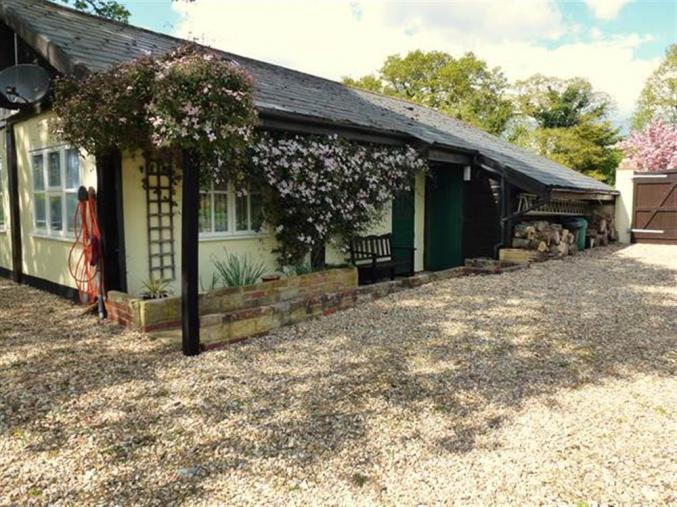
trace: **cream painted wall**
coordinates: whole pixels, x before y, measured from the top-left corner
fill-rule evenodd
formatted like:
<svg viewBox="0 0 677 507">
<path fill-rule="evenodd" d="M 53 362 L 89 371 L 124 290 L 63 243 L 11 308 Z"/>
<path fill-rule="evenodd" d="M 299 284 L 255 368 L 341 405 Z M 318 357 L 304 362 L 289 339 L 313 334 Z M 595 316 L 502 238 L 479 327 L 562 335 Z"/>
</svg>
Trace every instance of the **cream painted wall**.
<svg viewBox="0 0 677 507">
<path fill-rule="evenodd" d="M 0 191 L 2 192 L 0 200 L 0 205 L 4 212 L 5 224 L 4 229 L 0 228 L 0 267 L 10 270 L 12 269 L 11 250 L 11 241 L 9 231 L 9 211 L 8 182 L 8 173 L 6 153 L 6 145 L 4 141 L 4 135 L 6 131 L 3 128 L 0 132 Z"/>
<path fill-rule="evenodd" d="M 425 200 L 426 178 L 425 173 L 419 173 L 416 178 L 415 195 L 415 250 L 414 265 L 415 271 L 422 271 L 424 268 L 424 243 L 425 231 Z"/>
<path fill-rule="evenodd" d="M 75 286 L 68 272 L 68 254 L 74 239 L 39 236 L 34 233 L 33 219 L 32 174 L 30 162 L 32 151 L 65 145 L 51 133 L 50 122 L 54 117 L 52 113 L 45 113 L 15 125 L 18 171 L 19 202 L 21 211 L 22 243 L 22 266 L 24 274 L 48 280 L 58 284 L 71 287 Z M 96 187 L 96 171 L 93 157 L 83 155 L 80 160 L 80 183 L 88 187 Z"/>
<path fill-rule="evenodd" d="M 128 291 L 134 295 L 143 292 L 143 282 L 149 279 L 147 224 L 146 220 L 146 196 L 142 184 L 143 174 L 140 169 L 143 165 L 142 157 L 138 155 L 124 157 L 122 169 L 123 173 L 124 217 Z M 200 240 L 199 247 L 199 274 L 202 286 L 208 290 L 215 270 L 213 259 L 224 259 L 227 252 L 242 256 L 249 255 L 252 260 L 264 262 L 269 272 L 276 271 L 276 258 L 272 251 L 276 245 L 275 237 L 270 232 L 237 238 L 219 239 L 212 238 Z M 180 277 L 181 255 L 180 243 L 181 233 L 181 219 L 180 210 L 177 210 L 174 222 L 174 236 L 176 252 L 175 264 L 176 270 L 176 278 L 170 287 L 176 295 L 180 293 Z M 180 206 L 181 198 L 180 183 L 176 188 L 175 199 Z"/>
<path fill-rule="evenodd" d="M 616 182 L 615 187 L 620 193 L 616 200 L 615 213 L 615 223 L 619 236 L 619 242 L 624 243 L 631 243 L 631 235 L 633 200 L 634 186 L 633 177 L 635 168 L 624 161 L 618 168 L 616 172 Z"/>
<path fill-rule="evenodd" d="M 140 294 L 143 290 L 143 282 L 149 279 L 147 226 L 146 221 L 146 196 L 142 184 L 143 174 L 140 168 L 144 164 L 141 155 L 123 157 L 123 175 L 124 215 L 128 291 L 133 294 Z M 199 246 L 199 271 L 202 286 L 206 289 L 210 286 L 215 269 L 213 259 L 223 259 L 227 252 L 242 256 L 250 255 L 253 260 L 264 262 L 270 272 L 274 272 L 278 269 L 276 256 L 273 252 L 277 244 L 273 234 L 269 231 L 263 234 L 241 238 L 215 239 L 201 239 Z M 423 250 L 425 194 L 425 175 L 417 176 L 415 194 L 415 244 L 417 249 L 415 257 L 415 270 L 423 270 Z M 170 285 L 175 294 L 180 294 L 180 270 L 181 258 L 180 245 L 181 229 L 180 210 L 177 210 L 174 229 L 175 244 L 177 249 L 176 264 L 176 280 Z M 370 234 L 382 234 L 391 232 L 392 210 L 389 206 L 385 211 L 382 220 L 369 230 Z M 332 246 L 327 245 L 326 259 L 328 263 L 340 264 L 345 262 L 345 255 Z M 176 199 L 179 204 L 181 200 L 180 185 L 176 186 Z"/>
<path fill-rule="evenodd" d="M 19 178 L 19 197 L 21 210 L 22 242 L 22 266 L 25 274 L 70 287 L 75 286 L 68 272 L 67 261 L 72 239 L 40 236 L 34 233 L 33 214 L 31 155 L 36 150 L 64 145 L 51 134 L 50 123 L 54 115 L 47 113 L 15 125 Z M 123 157 L 124 222 L 126 246 L 127 280 L 129 292 L 135 294 L 142 292 L 143 281 L 149 279 L 145 192 L 142 185 L 142 158 L 138 155 Z M 205 288 L 209 287 L 214 273 L 213 259 L 224 258 L 227 251 L 241 256 L 250 255 L 254 260 L 263 261 L 271 273 L 277 269 L 276 257 L 273 251 L 276 246 L 274 235 L 268 232 L 260 235 L 238 238 L 201 240 L 199 247 L 199 263 L 201 283 Z M 425 186 L 425 177 L 422 173 L 416 178 L 415 199 L 415 267 L 417 271 L 423 269 Z M 2 201 L 7 223 L 6 231 L 0 233 L 0 266 L 11 269 L 11 246 L 8 232 L 9 218 L 8 196 L 5 190 Z M 84 155 L 80 161 L 81 185 L 96 187 L 96 171 L 93 157 Z M 174 232 L 177 249 L 176 266 L 177 279 L 171 286 L 178 295 L 181 257 L 180 242 L 181 231 L 180 213 L 177 213 Z M 367 233 L 380 234 L 391 232 L 392 209 L 388 207 L 384 212 L 382 220 L 370 229 Z M 345 255 L 332 246 L 327 246 L 327 261 L 336 264 L 345 263 Z M 4 143 L 0 143 L 0 158 L 3 164 L 3 190 L 7 188 L 7 168 Z M 181 199 L 180 188 L 177 188 L 177 203 Z"/>
</svg>

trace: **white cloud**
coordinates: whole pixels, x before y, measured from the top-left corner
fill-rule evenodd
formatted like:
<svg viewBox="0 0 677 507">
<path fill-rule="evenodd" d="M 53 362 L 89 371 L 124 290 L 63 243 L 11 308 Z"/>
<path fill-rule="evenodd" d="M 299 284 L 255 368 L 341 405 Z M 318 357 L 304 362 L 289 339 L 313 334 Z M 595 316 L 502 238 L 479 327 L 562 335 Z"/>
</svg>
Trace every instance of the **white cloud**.
<svg viewBox="0 0 677 507">
<path fill-rule="evenodd" d="M 610 94 L 618 104 L 620 117 L 628 117 L 645 79 L 657 64 L 657 60 L 643 60 L 635 57 L 634 51 L 646 38 L 635 34 L 609 38 L 597 31 L 593 41 L 560 43 L 558 37 L 565 33 L 577 41 L 582 27 L 566 25 L 556 4 L 550 1 L 488 0 L 445 3 L 390 3 L 378 0 L 358 2 L 318 0 L 263 1 L 200 0 L 194 3 L 175 2 L 173 7 L 183 15 L 176 31 L 179 36 L 193 38 L 230 52 L 286 66 L 332 79 L 340 79 L 343 75 L 358 76 L 376 71 L 388 55 L 418 49 L 447 51 L 456 55 L 472 50 L 491 65 L 502 67 L 510 80 L 522 79 L 538 72 L 563 78 L 577 76 L 588 78 L 595 87 Z"/>
<path fill-rule="evenodd" d="M 585 0 L 586 4 L 596 17 L 603 20 L 610 20 L 615 18 L 623 7 L 632 0 Z"/>
</svg>

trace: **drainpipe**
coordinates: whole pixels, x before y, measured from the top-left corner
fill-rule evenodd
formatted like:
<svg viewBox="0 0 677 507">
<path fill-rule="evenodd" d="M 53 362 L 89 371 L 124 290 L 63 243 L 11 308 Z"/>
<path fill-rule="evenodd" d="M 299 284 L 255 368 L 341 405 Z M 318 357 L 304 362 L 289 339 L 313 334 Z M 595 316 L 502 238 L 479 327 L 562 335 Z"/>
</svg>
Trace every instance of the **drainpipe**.
<svg viewBox="0 0 677 507">
<path fill-rule="evenodd" d="M 495 258 L 498 259 L 500 249 L 505 245 L 506 225 L 508 210 L 506 203 L 507 197 L 507 183 L 504 175 L 500 177 L 500 207 L 501 211 L 500 216 L 500 241 L 494 245 L 493 249 Z"/>
</svg>

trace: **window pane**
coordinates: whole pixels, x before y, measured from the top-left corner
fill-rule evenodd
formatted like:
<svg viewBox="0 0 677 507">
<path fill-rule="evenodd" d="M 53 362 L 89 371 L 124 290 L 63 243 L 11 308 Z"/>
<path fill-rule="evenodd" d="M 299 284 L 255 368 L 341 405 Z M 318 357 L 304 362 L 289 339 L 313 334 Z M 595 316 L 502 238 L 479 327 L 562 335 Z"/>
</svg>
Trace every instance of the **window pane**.
<svg viewBox="0 0 677 507">
<path fill-rule="evenodd" d="M 214 231 L 219 232 L 228 231 L 228 208 L 227 210 L 228 196 L 224 193 L 214 193 Z"/>
<path fill-rule="evenodd" d="M 248 230 L 248 195 L 238 196 L 236 194 L 236 230 L 241 231 Z"/>
<path fill-rule="evenodd" d="M 3 195 L 0 192 L 0 229 L 4 229 L 5 222 L 4 213 Z"/>
<path fill-rule="evenodd" d="M 79 213 L 76 217 L 77 202 L 78 204 L 77 193 L 66 193 L 66 216 L 67 232 L 75 232 L 74 223 L 77 223 L 79 230 L 80 218 Z"/>
<path fill-rule="evenodd" d="M 211 219 L 211 198 L 209 193 L 201 193 L 200 200 L 199 217 L 199 232 L 212 232 Z"/>
<path fill-rule="evenodd" d="M 34 190 L 45 190 L 44 173 L 44 162 L 43 155 L 33 155 L 33 184 Z"/>
<path fill-rule="evenodd" d="M 73 189 L 78 188 L 79 184 L 79 154 L 77 150 L 73 149 L 66 150 L 66 188 Z"/>
<path fill-rule="evenodd" d="M 44 194 L 34 194 L 35 218 L 35 224 L 36 228 L 41 229 L 45 229 L 47 224 L 46 219 L 46 199 Z"/>
<path fill-rule="evenodd" d="M 223 192 L 227 191 L 228 188 L 227 181 L 219 182 L 214 181 L 213 186 L 214 190 L 219 191 L 223 191 Z"/>
<path fill-rule="evenodd" d="M 51 188 L 61 188 L 61 175 L 60 156 L 60 152 L 50 152 L 48 160 L 48 186 Z"/>
<path fill-rule="evenodd" d="M 251 229 L 255 231 L 260 231 L 263 224 L 263 208 L 262 197 L 261 193 L 257 192 L 252 192 L 250 196 L 251 218 Z"/>
<path fill-rule="evenodd" d="M 63 230 L 62 203 L 62 196 L 50 196 L 49 199 L 50 221 L 50 227 L 52 231 L 59 231 Z"/>
</svg>

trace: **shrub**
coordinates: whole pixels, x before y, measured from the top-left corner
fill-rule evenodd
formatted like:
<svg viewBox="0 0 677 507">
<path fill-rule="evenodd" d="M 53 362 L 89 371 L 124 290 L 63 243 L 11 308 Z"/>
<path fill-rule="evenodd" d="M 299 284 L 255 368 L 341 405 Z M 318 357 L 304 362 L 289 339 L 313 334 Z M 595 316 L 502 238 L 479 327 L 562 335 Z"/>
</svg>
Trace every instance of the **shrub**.
<svg viewBox="0 0 677 507">
<path fill-rule="evenodd" d="M 220 279 L 224 286 L 231 287 L 251 285 L 257 283 L 266 270 L 266 265 L 262 262 L 255 262 L 248 256 L 240 257 L 234 254 L 226 252 L 224 248 L 225 256 L 224 260 L 212 258 L 212 261 Z"/>
</svg>

